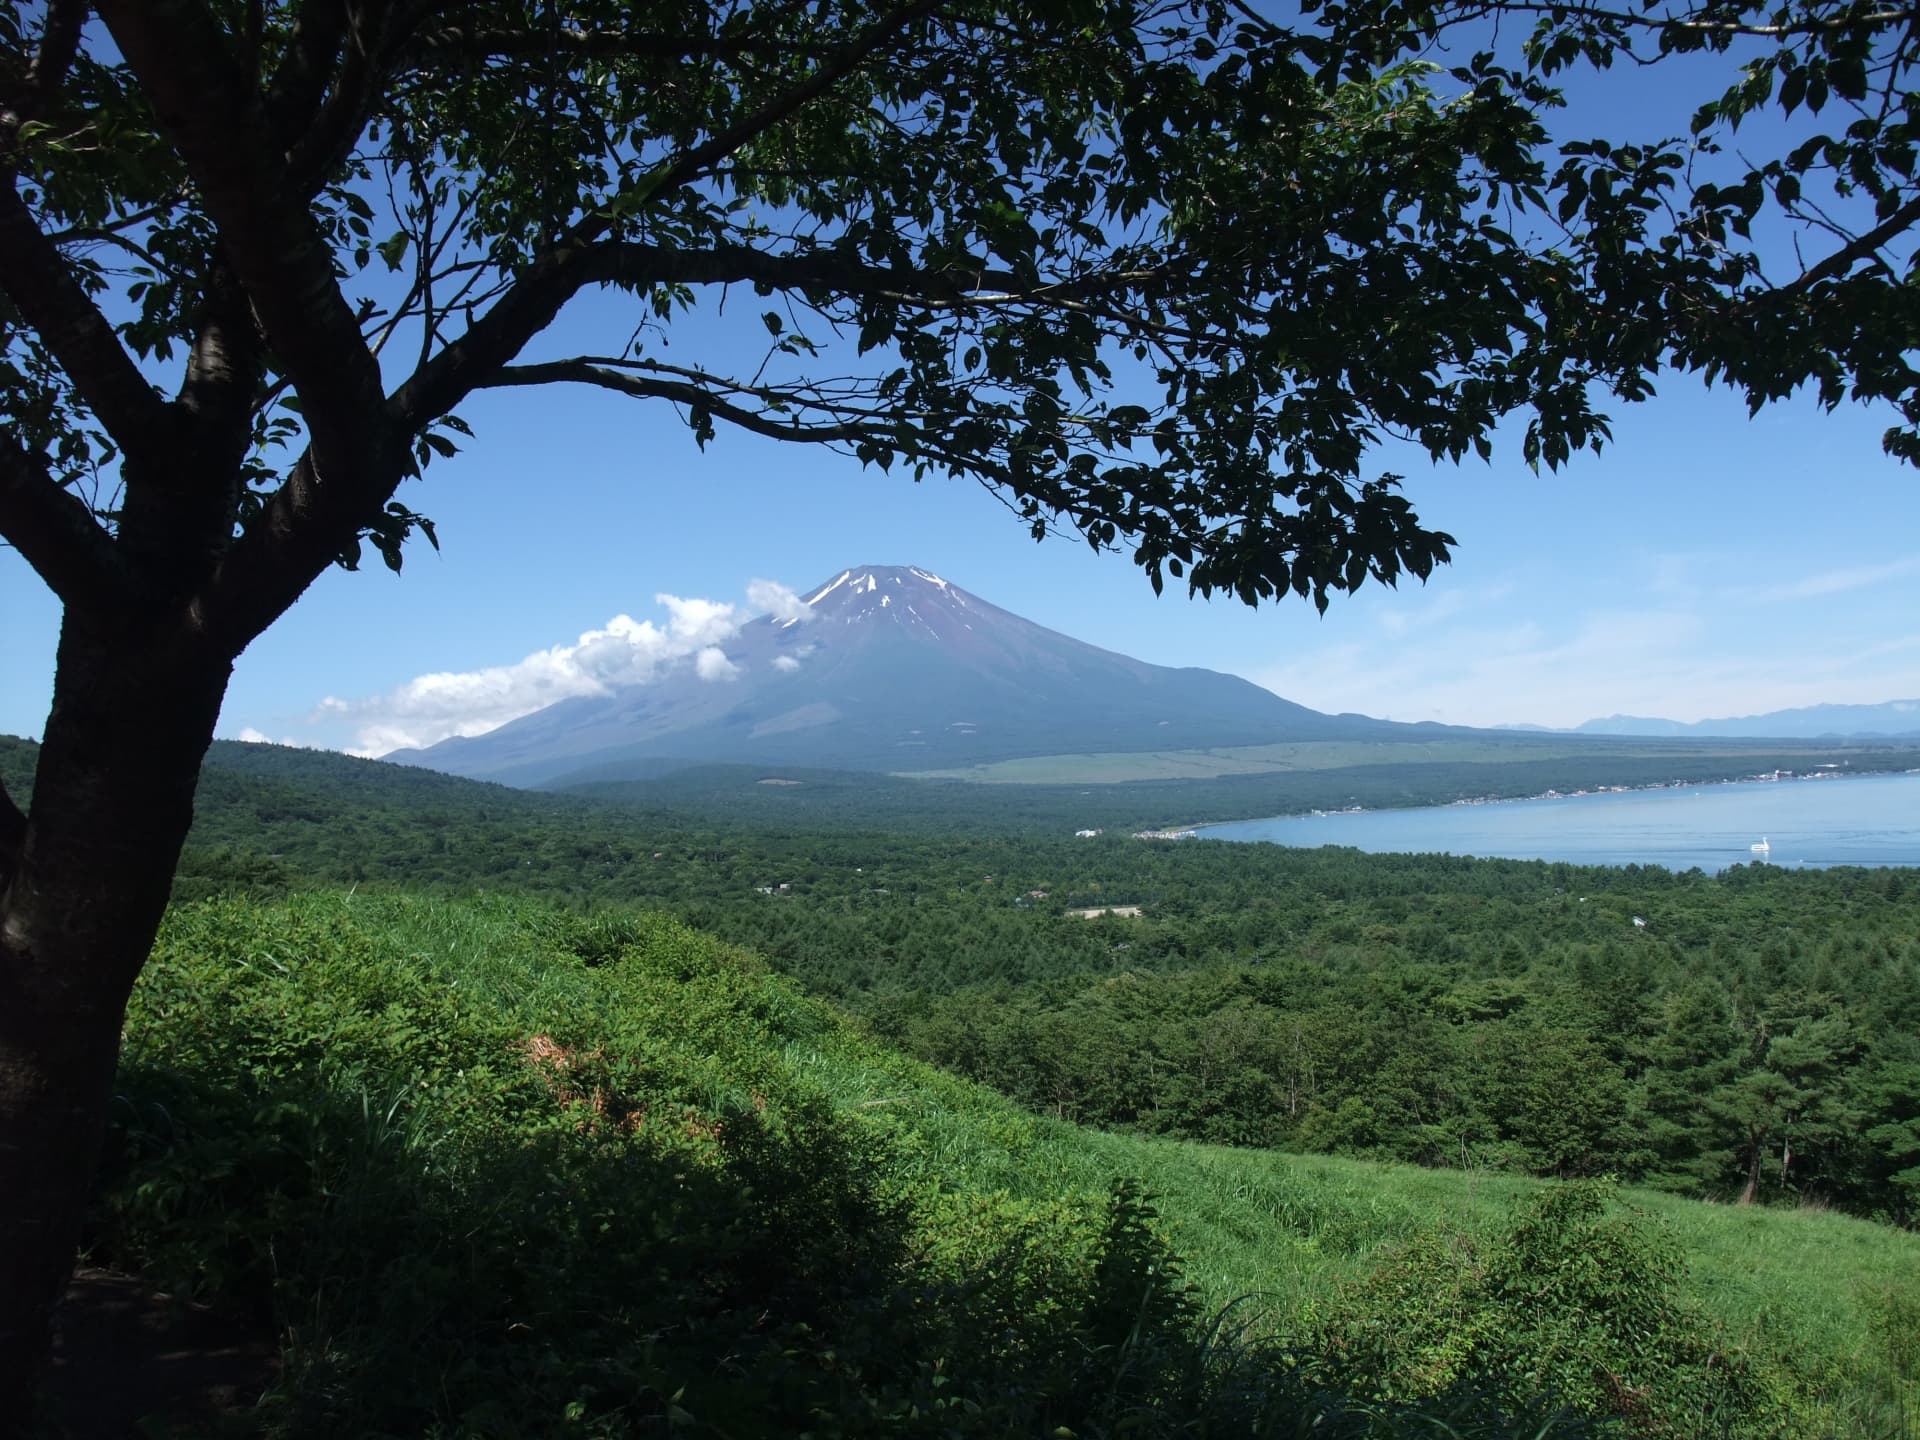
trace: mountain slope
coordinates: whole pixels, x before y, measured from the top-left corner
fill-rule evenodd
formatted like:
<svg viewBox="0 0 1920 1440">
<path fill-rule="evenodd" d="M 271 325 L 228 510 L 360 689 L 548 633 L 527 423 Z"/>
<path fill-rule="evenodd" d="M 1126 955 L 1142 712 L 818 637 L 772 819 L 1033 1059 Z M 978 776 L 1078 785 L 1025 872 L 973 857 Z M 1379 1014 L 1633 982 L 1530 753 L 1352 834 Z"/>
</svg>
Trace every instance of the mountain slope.
<svg viewBox="0 0 1920 1440">
<path fill-rule="evenodd" d="M 1260 744 L 1295 740 L 1400 738 L 1412 728 L 1359 716 L 1330 716 L 1293 704 L 1245 680 L 1206 669 L 1155 666 L 1080 642 L 1013 615 L 922 569 L 865 565 L 842 572 L 808 594 L 802 614 L 763 617 L 744 626 L 726 648 L 726 664 L 687 662 L 647 685 L 566 700 L 480 736 L 387 756 L 390 760 L 519 785 L 583 779 L 612 780 L 656 774 L 675 763 L 725 762 L 885 770 L 917 770 L 1072 750 L 1090 752 Z"/>
<path fill-rule="evenodd" d="M 1751 716 L 1710 719 L 1689 723 L 1657 718 L 1617 715 L 1581 723 L 1573 733 L 1643 737 L 1801 738 L 1812 739 L 1860 736 L 1892 737 L 1920 735 L 1920 700 L 1898 700 L 1875 705 L 1826 704 L 1781 710 Z"/>
</svg>

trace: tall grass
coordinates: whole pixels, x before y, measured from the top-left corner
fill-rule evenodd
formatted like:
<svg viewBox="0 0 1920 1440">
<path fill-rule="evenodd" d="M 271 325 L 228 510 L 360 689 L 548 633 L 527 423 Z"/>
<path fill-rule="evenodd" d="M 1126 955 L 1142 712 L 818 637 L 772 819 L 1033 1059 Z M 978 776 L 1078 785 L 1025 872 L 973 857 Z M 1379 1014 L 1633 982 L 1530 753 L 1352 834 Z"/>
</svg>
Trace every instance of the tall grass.
<svg viewBox="0 0 1920 1440">
<path fill-rule="evenodd" d="M 1530 1308 L 1479 1284 L 1553 1191 L 1527 1181 L 1212 1148 L 1090 1132 L 1023 1112 L 999 1096 L 891 1052 L 745 955 L 654 915 L 579 916 L 522 901 L 311 895 L 275 905 L 211 902 L 175 912 L 129 1016 L 114 1157 L 93 1224 L 98 1251 L 170 1286 L 242 1300 L 286 1341 L 287 1381 L 250 1423 L 271 1435 L 992 1434 L 1580 1435 L 1593 1429 L 1562 1393 L 1600 1361 L 1567 1357 L 1552 1296 Z M 1671 1335 L 1756 1377 L 1727 1433 L 1898 1435 L 1914 1408 L 1915 1237 L 1830 1215 L 1718 1209 L 1637 1193 L 1594 1235 L 1665 1234 L 1686 1262 L 1658 1313 Z M 1341 1337 L 1399 1332 L 1422 1314 L 1381 1304 L 1382 1283 L 1438 1256 L 1465 1257 L 1446 1281 L 1485 1341 L 1445 1383 L 1411 1386 Z M 1674 1416 L 1641 1416 L 1641 1433 L 1687 1433 Z"/>
</svg>

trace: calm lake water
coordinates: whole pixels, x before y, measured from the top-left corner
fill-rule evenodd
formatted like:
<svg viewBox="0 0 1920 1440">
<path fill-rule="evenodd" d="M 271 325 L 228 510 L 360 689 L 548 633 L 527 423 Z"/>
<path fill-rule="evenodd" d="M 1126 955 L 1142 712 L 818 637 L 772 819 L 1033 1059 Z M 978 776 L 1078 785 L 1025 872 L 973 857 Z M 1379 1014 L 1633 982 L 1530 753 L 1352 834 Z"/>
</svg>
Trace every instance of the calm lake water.
<svg viewBox="0 0 1920 1440">
<path fill-rule="evenodd" d="M 1920 866 L 1920 773 L 1804 781 L 1755 782 L 1395 810 L 1285 817 L 1200 827 L 1203 838 L 1273 842 L 1297 847 L 1348 846 L 1371 852 L 1442 853 L 1614 865 L 1637 864 L 1712 871 L 1762 859 L 1781 866 Z M 1771 849 L 1761 854 L 1749 848 L 1765 838 Z"/>
</svg>

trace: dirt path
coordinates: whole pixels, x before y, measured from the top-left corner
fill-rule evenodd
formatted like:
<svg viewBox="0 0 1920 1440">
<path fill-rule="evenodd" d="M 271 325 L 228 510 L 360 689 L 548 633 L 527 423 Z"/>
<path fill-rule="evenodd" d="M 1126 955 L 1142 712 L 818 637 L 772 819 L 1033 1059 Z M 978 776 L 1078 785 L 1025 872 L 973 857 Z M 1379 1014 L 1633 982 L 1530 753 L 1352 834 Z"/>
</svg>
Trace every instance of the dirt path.
<svg viewBox="0 0 1920 1440">
<path fill-rule="evenodd" d="M 208 1434 L 224 1418 L 249 1410 L 279 1372 L 278 1346 L 233 1316 L 152 1291 L 136 1279 L 102 1270 L 79 1270 L 61 1308 L 47 1398 L 48 1434 L 80 1440 L 146 1440 L 155 1436 Z"/>
</svg>

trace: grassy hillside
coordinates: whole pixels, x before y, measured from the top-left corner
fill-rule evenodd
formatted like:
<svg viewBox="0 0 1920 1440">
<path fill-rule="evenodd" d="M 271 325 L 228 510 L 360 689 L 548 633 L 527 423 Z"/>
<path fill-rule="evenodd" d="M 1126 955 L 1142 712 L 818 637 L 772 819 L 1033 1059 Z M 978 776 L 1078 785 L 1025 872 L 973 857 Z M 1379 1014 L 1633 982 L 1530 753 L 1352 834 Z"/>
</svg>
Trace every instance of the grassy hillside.
<svg viewBox="0 0 1920 1440">
<path fill-rule="evenodd" d="M 1663 1198 L 1103 1135 L 1029 1115 L 997 1095 L 894 1054 L 745 955 L 658 917 L 616 912 L 587 919 L 535 903 L 315 894 L 276 904 L 216 901 L 175 911 L 129 1017 L 112 1160 L 92 1228 L 97 1257 L 142 1268 L 159 1284 L 244 1302 L 287 1346 L 286 1381 L 248 1426 L 270 1435 L 769 1434 L 1577 1434 L 1589 1425 L 1562 1407 L 1623 1414 L 1634 1434 L 1897 1435 L 1914 1400 L 1913 1322 L 1920 1309 L 1920 1237 L 1832 1215 L 1700 1207 Z"/>
<path fill-rule="evenodd" d="M 1920 1208 L 1920 894 L 1907 872 L 1736 867 L 1723 875 L 1243 846 L 1154 844 L 1117 836 L 936 835 L 709 824 L 276 747 L 227 746 L 209 771 L 175 895 L 274 894 L 317 881 L 448 894 L 508 891 L 589 904 L 649 905 L 766 957 L 808 989 L 864 1012 L 893 1046 L 1083 1124 L 1209 1142 L 1564 1177 L 1612 1174 L 1700 1198 L 1731 1199 L 1752 1183 L 1770 1203 L 1823 1202 L 1877 1220 L 1913 1225 Z M 1141 915 L 1088 922 L 1076 911 L 1137 906 Z M 952 786 L 988 798 L 1020 787 Z"/>
</svg>

